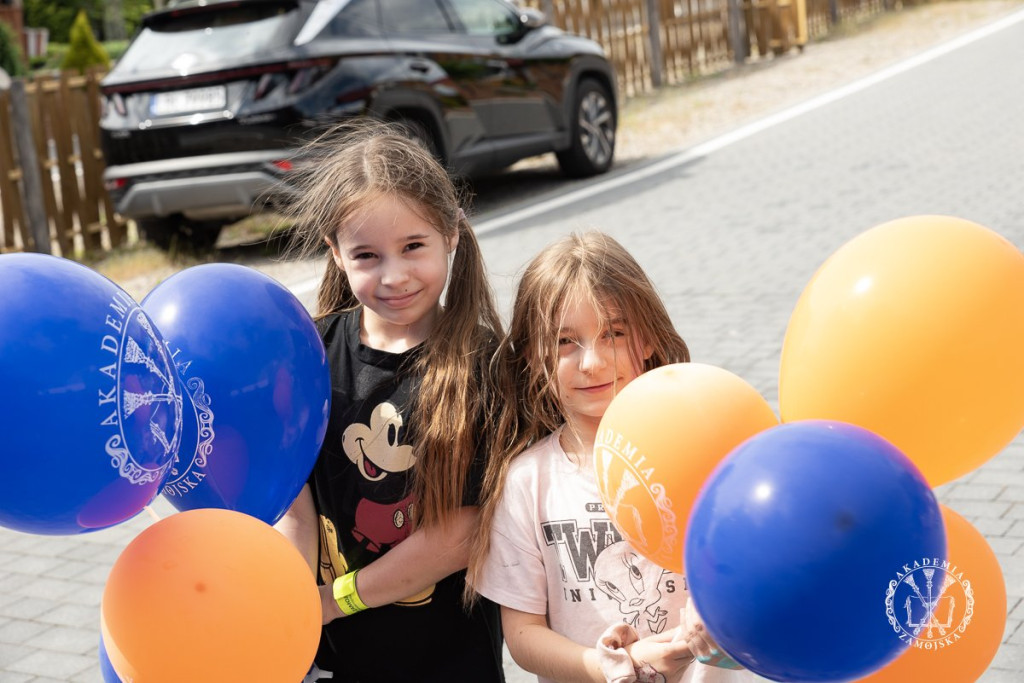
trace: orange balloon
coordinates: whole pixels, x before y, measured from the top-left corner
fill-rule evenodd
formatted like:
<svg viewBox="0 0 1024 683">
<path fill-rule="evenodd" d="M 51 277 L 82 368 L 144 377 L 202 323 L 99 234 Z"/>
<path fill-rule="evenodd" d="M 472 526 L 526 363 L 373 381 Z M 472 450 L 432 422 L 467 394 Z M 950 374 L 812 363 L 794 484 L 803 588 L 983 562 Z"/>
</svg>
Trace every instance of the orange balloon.
<svg viewBox="0 0 1024 683">
<path fill-rule="evenodd" d="M 218 683 L 231 680 L 301 681 L 314 660 L 321 629 L 321 605 L 314 576 L 300 554 L 283 535 L 262 521 L 239 512 L 217 509 L 197 509 L 170 515 L 144 530 L 123 550 L 109 574 L 101 603 L 101 631 L 110 662 L 122 680 L 138 683 Z"/>
<path fill-rule="evenodd" d="M 1024 256 L 1017 247 L 995 232 L 970 221 L 944 216 L 915 216 L 881 224 L 846 243 L 823 264 L 802 293 L 790 320 L 783 344 L 779 380 L 779 405 L 783 422 L 811 419 L 841 420 L 866 428 L 893 443 L 916 464 L 933 487 L 948 482 L 980 466 L 1007 445 L 1024 425 Z"/>
<path fill-rule="evenodd" d="M 873 674 L 860 680 L 872 683 L 904 683 L 908 681 L 942 681 L 946 683 L 973 683 L 985 672 L 1000 646 L 1007 618 L 1007 600 L 1005 583 L 996 555 L 980 532 L 964 518 L 947 507 L 940 505 L 947 534 L 948 566 L 939 568 L 946 587 L 934 611 L 934 628 L 929 639 L 927 631 L 923 630 L 906 651 L 891 663 Z M 896 605 L 902 626 L 908 626 Z"/>
<path fill-rule="evenodd" d="M 648 371 L 625 386 L 611 402 L 600 423 L 595 446 L 595 464 L 599 489 L 607 513 L 625 540 L 648 559 L 670 571 L 682 574 L 686 524 L 699 490 L 718 463 L 742 441 L 779 423 L 772 409 L 755 389 L 733 373 L 713 366 L 694 363 L 678 363 Z"/>
</svg>

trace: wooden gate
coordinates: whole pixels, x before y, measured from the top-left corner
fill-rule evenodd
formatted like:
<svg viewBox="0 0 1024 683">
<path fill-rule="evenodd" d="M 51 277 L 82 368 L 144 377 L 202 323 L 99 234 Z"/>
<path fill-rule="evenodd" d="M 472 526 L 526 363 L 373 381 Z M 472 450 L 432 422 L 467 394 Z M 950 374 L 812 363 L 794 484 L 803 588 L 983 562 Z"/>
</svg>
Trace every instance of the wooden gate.
<svg viewBox="0 0 1024 683">
<path fill-rule="evenodd" d="M 104 162 L 98 139 L 100 107 L 98 84 L 103 72 L 94 70 L 82 76 L 67 72 L 53 76 L 38 78 L 24 85 L 31 130 L 17 130 L 13 122 L 11 92 L 0 92 L 0 252 L 33 250 L 58 254 L 69 258 L 78 253 L 119 246 L 127 239 L 126 223 L 115 215 L 102 181 Z M 18 153 L 18 135 L 35 150 L 41 189 L 39 197 L 25 197 L 25 174 L 34 170 L 23 168 Z M 50 244 L 37 245 L 29 228 L 29 211 L 23 200 L 42 202 Z"/>
</svg>

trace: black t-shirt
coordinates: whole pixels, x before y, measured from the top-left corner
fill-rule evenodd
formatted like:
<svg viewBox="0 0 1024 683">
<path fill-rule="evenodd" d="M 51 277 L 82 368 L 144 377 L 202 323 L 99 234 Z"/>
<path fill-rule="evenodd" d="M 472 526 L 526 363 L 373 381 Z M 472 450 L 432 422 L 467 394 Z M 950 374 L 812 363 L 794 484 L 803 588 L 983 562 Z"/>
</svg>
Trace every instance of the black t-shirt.
<svg viewBox="0 0 1024 683">
<path fill-rule="evenodd" d="M 310 481 L 320 521 L 320 581 L 326 585 L 346 572 L 365 566 L 409 536 L 416 505 L 411 493 L 414 458 L 411 444 L 416 425 L 410 407 L 419 380 L 409 371 L 421 347 L 397 354 L 365 347 L 359 340 L 359 310 L 325 317 L 318 324 L 326 346 L 332 377 L 331 414 L 324 442 Z M 317 664 L 322 670 L 335 672 L 331 683 L 402 683 L 407 681 L 486 682 L 503 680 L 500 621 L 497 605 L 483 599 L 468 614 L 461 603 L 465 572 L 458 572 L 408 600 L 335 620 L 324 627 Z M 467 485 L 466 504 L 473 504 L 480 485 L 482 457 L 477 458 Z"/>
</svg>

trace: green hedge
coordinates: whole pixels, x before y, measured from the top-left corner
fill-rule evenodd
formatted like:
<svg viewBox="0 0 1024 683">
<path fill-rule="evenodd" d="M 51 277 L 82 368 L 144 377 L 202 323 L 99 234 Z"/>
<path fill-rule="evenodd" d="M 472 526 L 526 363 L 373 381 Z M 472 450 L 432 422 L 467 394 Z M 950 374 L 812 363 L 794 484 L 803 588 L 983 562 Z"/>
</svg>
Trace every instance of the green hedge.
<svg viewBox="0 0 1024 683">
<path fill-rule="evenodd" d="M 20 48 L 20 42 L 13 29 L 6 22 L 0 22 L 0 67 L 12 77 L 20 76 L 26 74 L 26 66 Z"/>
<path fill-rule="evenodd" d="M 103 46 L 96 40 L 85 11 L 80 10 L 70 31 L 70 45 L 61 65 L 61 69 L 82 71 L 92 66 L 103 66 L 109 68 L 110 64 L 110 58 Z"/>
</svg>

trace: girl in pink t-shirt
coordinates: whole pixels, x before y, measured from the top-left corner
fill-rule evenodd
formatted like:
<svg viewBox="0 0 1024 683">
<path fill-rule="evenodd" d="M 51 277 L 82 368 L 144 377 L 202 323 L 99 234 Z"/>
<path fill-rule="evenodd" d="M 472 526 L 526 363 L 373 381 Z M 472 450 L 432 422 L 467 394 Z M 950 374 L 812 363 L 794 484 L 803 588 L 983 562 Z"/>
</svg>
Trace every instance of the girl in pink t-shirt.
<svg viewBox="0 0 1024 683">
<path fill-rule="evenodd" d="M 603 509 L 592 462 L 594 440 L 602 416 L 617 392 L 641 373 L 662 365 L 690 360 L 687 346 L 674 328 L 661 299 L 639 264 L 619 243 L 602 233 L 572 235 L 546 248 L 529 264 L 519 283 L 510 326 L 493 362 L 500 395 L 506 399 L 494 426 L 497 448 L 488 466 L 480 531 L 470 561 L 470 583 L 478 593 L 500 604 L 507 648 L 520 666 L 545 681 L 733 681 L 749 672 L 730 670 L 735 664 L 720 652 L 689 603 L 684 578 L 649 562 L 625 542 Z"/>
</svg>

